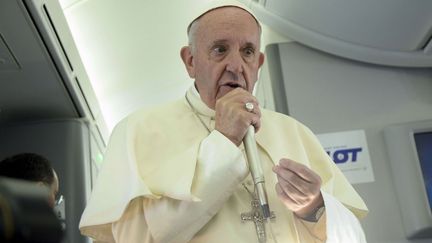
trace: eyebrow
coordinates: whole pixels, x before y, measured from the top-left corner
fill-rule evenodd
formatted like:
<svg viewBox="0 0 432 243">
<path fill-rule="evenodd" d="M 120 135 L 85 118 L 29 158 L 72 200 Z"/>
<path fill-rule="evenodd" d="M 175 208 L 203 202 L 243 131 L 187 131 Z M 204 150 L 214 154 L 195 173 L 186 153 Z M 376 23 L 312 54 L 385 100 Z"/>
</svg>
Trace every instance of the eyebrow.
<svg viewBox="0 0 432 243">
<path fill-rule="evenodd" d="M 226 39 L 220 39 L 213 41 L 211 45 L 212 46 L 223 44 L 227 43 L 229 41 Z"/>
<path fill-rule="evenodd" d="M 225 43 L 230 42 L 226 39 L 219 39 L 214 41 L 213 41 L 211 45 L 209 46 L 212 47 L 216 45 L 227 44 Z M 243 46 L 249 47 L 253 47 L 255 50 L 257 47 L 254 43 L 250 42 L 246 42 Z"/>
<path fill-rule="evenodd" d="M 254 47 L 252 48 L 257 49 L 257 47 L 254 43 L 250 42 L 247 42 L 245 46 L 248 47 Z"/>
</svg>

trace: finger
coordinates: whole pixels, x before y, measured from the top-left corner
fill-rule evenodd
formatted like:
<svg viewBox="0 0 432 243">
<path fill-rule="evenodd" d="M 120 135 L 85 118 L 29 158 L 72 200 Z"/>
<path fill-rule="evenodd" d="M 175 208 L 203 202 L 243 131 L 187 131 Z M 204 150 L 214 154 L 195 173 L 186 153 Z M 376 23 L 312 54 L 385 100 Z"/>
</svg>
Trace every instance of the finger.
<svg viewBox="0 0 432 243">
<path fill-rule="evenodd" d="M 278 196 L 290 210 L 295 211 L 299 208 L 299 205 L 290 197 L 284 192 L 280 184 L 278 183 L 276 183 L 275 188 L 276 193 Z"/>
<path fill-rule="evenodd" d="M 249 101 L 251 100 L 245 102 L 240 103 L 239 101 L 239 103 L 245 111 L 256 114 L 257 115 L 260 117 L 261 117 L 261 111 L 259 107 L 259 104 L 253 101 Z M 253 108 L 250 110 L 249 111 L 246 107 L 246 103 L 247 105 L 248 103 L 252 103 L 253 104 Z"/>
<path fill-rule="evenodd" d="M 252 102 L 257 105 L 259 104 L 258 99 L 252 94 L 245 90 L 237 88 L 239 92 L 238 91 L 237 97 L 241 97 L 243 99 L 242 102 Z"/>
<path fill-rule="evenodd" d="M 259 118 L 258 121 L 254 123 L 255 130 L 256 134 L 260 129 L 261 125 L 261 121 Z"/>
<path fill-rule="evenodd" d="M 244 110 L 245 107 L 244 106 L 246 102 L 250 102 L 255 100 L 255 97 L 254 97 L 249 93 L 245 91 L 240 88 L 237 88 L 229 92 L 223 96 L 216 100 L 216 105 L 219 101 L 219 103 L 224 104 L 228 104 L 232 105 L 238 103 L 238 104 L 242 104 Z M 254 105 L 256 104 L 253 101 Z"/>
<path fill-rule="evenodd" d="M 254 104 L 254 109 L 251 111 L 259 117 L 263 116 L 261 115 L 261 111 L 259 105 L 260 104 Z"/>
<path fill-rule="evenodd" d="M 220 98 L 231 99 L 237 101 L 241 103 L 252 102 L 255 104 L 257 104 L 259 103 L 256 97 L 255 98 L 252 94 L 245 90 L 241 88 L 237 88 L 227 93 L 225 96 L 224 96 Z"/>
<path fill-rule="evenodd" d="M 320 176 L 306 166 L 302 164 L 289 159 L 282 159 L 278 162 L 280 166 L 293 172 L 301 177 L 305 180 L 311 183 L 321 182 Z"/>
<path fill-rule="evenodd" d="M 259 128 L 260 130 L 261 124 L 261 120 L 259 116 L 255 114 L 249 114 L 250 124 L 251 125 L 253 125 L 255 129 L 255 132 L 258 132 Z"/>
<path fill-rule="evenodd" d="M 309 197 L 308 196 L 293 185 L 290 182 L 286 181 L 278 176 L 278 182 L 283 190 L 291 199 L 299 204 L 303 204 L 308 201 Z"/>
<path fill-rule="evenodd" d="M 258 99 L 248 92 L 239 88 L 238 88 L 231 91 L 222 98 L 220 99 L 224 99 L 224 102 L 232 104 L 238 104 L 239 108 L 248 112 L 256 114 L 260 117 L 261 117 L 261 111 L 260 111 Z M 251 111 L 249 111 L 245 108 L 246 103 L 252 103 L 254 107 Z"/>
<path fill-rule="evenodd" d="M 306 195 L 313 193 L 316 186 L 313 184 L 305 180 L 301 177 L 299 176 L 295 173 L 287 169 L 283 168 L 279 166 L 275 166 L 274 172 L 278 175 L 278 178 L 282 181 L 284 181 L 290 184 L 297 190 L 301 192 Z"/>
<path fill-rule="evenodd" d="M 256 103 L 256 106 L 254 107 L 255 109 L 254 108 L 254 113 L 258 115 L 260 118 L 262 115 L 261 108 L 259 103 Z"/>
<path fill-rule="evenodd" d="M 257 98 L 247 91 L 242 89 L 243 88 L 237 88 L 233 90 L 226 95 L 228 99 L 232 99 L 233 102 L 237 102 L 242 104 L 243 106 L 247 103 L 252 103 L 254 106 L 254 113 L 256 112 L 255 109 L 259 107 L 259 102 Z"/>
</svg>

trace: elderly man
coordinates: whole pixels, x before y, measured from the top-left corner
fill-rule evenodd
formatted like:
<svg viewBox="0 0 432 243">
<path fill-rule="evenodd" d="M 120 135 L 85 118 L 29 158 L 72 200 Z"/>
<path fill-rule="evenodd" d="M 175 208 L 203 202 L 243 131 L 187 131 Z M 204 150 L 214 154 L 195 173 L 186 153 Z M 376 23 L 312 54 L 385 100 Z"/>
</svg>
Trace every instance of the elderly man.
<svg viewBox="0 0 432 243">
<path fill-rule="evenodd" d="M 181 57 L 189 75 L 196 82 L 187 92 L 184 99 L 146 111 L 140 111 L 131 115 L 116 126 L 107 149 L 105 164 L 80 224 L 81 232 L 99 241 L 127 243 L 150 242 L 233 242 L 365 242 L 364 234 L 356 217 L 364 216 L 367 212 L 365 204 L 327 155 L 309 129 L 293 119 L 284 115 L 261 109 L 257 100 L 252 94 L 258 71 L 264 61 L 264 55 L 260 51 L 260 38 L 261 28 L 258 21 L 246 7 L 237 4 L 212 7 L 193 21 L 188 27 L 189 45 L 181 49 Z M 248 129 L 252 124 L 257 131 L 256 139 L 264 173 L 272 218 L 266 221 L 256 202 L 257 198 L 244 153 L 243 140 Z"/>
</svg>

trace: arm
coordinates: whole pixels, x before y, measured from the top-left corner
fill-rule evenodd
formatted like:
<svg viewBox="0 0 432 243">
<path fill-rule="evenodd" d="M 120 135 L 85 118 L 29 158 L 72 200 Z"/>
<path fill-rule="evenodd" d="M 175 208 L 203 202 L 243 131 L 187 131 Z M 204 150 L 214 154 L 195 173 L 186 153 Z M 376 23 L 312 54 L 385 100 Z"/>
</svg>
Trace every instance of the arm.
<svg viewBox="0 0 432 243">
<path fill-rule="evenodd" d="M 201 200 L 198 202 L 174 200 L 166 197 L 156 200 L 141 199 L 137 201 L 142 202 L 142 209 L 136 209 L 133 220 L 129 217 L 123 217 L 117 222 L 113 224 L 113 233 L 117 243 L 121 243 L 125 242 L 134 243 L 133 238 L 129 233 L 136 233 L 136 242 L 143 242 L 142 239 L 146 239 L 146 243 L 159 242 L 169 243 L 174 242 L 188 242 L 220 209 L 232 194 L 237 186 L 246 176 L 248 172 L 247 165 L 240 150 L 229 140 L 219 132 L 215 130 L 205 139 L 201 143 L 197 160 L 197 164 L 192 189 L 193 194 Z M 132 225 L 131 221 L 138 230 L 128 230 Z M 133 204 L 131 203 L 127 211 Z"/>
<path fill-rule="evenodd" d="M 329 194 L 321 190 L 326 207 L 326 211 L 317 222 L 310 222 L 297 218 L 296 223 L 297 227 L 303 232 L 309 232 L 306 234 L 300 235 L 302 242 L 326 242 L 337 243 L 341 242 L 366 243 L 366 238 L 359 221 L 355 215 L 346 207 L 335 198 Z"/>
<path fill-rule="evenodd" d="M 291 160 L 282 159 L 278 166 L 274 166 L 274 171 L 277 175 L 278 179 L 276 186 L 276 192 L 281 200 L 289 210 L 293 211 L 296 218 L 296 224 L 300 232 L 300 236 L 304 242 L 343 242 L 353 242 L 355 243 L 366 242 L 364 234 L 360 224 L 354 214 L 335 198 L 321 190 L 321 180 L 318 174 L 314 172 L 306 166 Z M 309 220 L 311 214 L 315 214 L 316 208 L 324 204 L 325 212 L 318 220 Z"/>
</svg>

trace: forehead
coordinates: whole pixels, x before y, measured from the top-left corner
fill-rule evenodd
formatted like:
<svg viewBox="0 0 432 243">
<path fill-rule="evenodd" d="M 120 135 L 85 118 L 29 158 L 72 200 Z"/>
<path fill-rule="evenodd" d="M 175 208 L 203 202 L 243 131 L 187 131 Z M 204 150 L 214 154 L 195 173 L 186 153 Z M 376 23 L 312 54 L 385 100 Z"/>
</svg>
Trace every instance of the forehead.
<svg viewBox="0 0 432 243">
<path fill-rule="evenodd" d="M 244 10 L 236 7 L 224 7 L 222 8 L 215 9 L 207 13 L 199 19 L 197 31 L 197 38 L 203 40 L 214 40 L 221 39 L 229 41 L 230 40 L 237 40 L 259 44 L 260 32 L 260 28 L 254 17 L 251 14 Z"/>
</svg>

